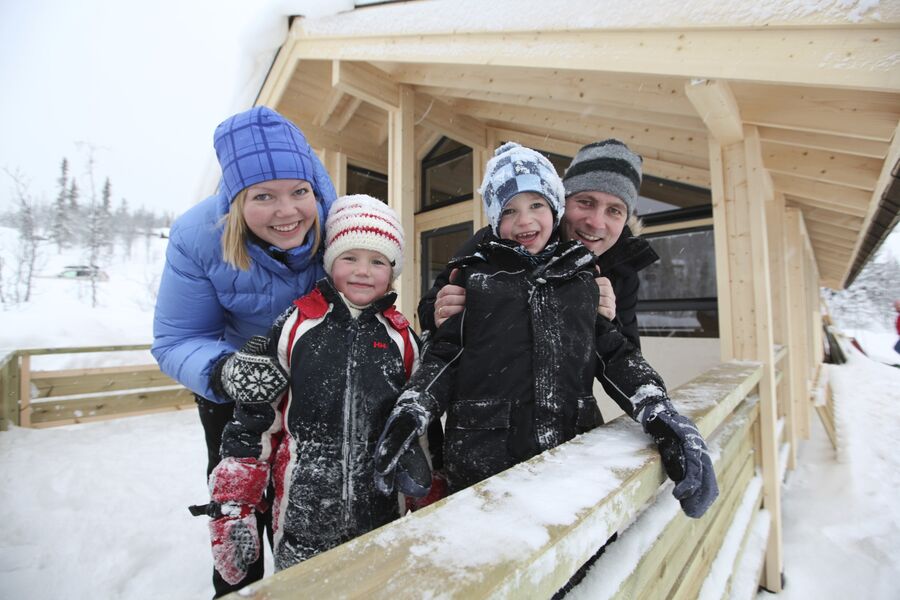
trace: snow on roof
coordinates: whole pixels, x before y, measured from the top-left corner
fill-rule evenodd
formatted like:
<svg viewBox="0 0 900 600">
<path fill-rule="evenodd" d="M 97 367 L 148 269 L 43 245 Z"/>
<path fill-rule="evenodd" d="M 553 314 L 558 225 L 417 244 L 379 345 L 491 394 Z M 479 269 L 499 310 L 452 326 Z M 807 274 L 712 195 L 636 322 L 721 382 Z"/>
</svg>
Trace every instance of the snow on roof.
<svg viewBox="0 0 900 600">
<path fill-rule="evenodd" d="M 478 0 L 421 0 L 355 9 L 351 12 L 303 20 L 303 32 L 309 36 L 396 35 L 533 31 L 551 31 L 605 29 L 749 28 L 783 26 L 842 26 L 854 24 L 900 23 L 900 3 L 877 0 L 762 0 L 755 2 L 708 0 L 634 0 L 626 6 L 616 0 L 571 0 L 565 3 L 551 3 L 544 0 L 498 0 L 488 3 Z"/>
</svg>

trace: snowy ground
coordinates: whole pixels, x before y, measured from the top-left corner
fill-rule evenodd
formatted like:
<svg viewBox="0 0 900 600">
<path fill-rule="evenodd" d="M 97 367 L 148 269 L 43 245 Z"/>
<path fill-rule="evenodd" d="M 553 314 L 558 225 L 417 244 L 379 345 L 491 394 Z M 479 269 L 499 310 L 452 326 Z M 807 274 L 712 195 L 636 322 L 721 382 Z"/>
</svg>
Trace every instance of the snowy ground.
<svg viewBox="0 0 900 600">
<path fill-rule="evenodd" d="M 205 501 L 205 447 L 195 411 L 183 411 L 42 430 L 13 428 L 0 437 L 0 598 L 207 598 L 211 596 L 209 547 L 205 519 L 190 517 L 186 505 Z M 812 439 L 800 446 L 798 469 L 790 474 L 784 488 L 783 511 L 786 589 L 779 598 L 896 598 L 896 582 L 900 580 L 900 506 L 894 497 L 900 486 L 900 454 L 894 451 L 900 432 L 900 370 L 852 352 L 848 365 L 831 368 L 841 446 L 839 454 L 832 449 L 815 415 L 812 420 Z M 130 260 L 120 247 L 104 264 L 111 280 L 101 284 L 100 307 L 91 309 L 88 283 L 40 278 L 32 305 L 0 311 L 1 348 L 149 342 L 155 283 L 161 269 L 165 240 L 141 237 L 133 246 Z M 896 337 L 887 332 L 852 332 L 871 356 L 885 363 L 900 360 L 891 349 Z M 50 276 L 64 265 L 85 262 L 78 252 L 47 255 L 42 274 Z M 55 359 L 54 367 L 83 365 L 97 357 L 72 356 Z M 0 227 L 0 252 L 9 253 L 11 240 Z M 576 596 L 592 599 L 590 574 Z"/>
</svg>

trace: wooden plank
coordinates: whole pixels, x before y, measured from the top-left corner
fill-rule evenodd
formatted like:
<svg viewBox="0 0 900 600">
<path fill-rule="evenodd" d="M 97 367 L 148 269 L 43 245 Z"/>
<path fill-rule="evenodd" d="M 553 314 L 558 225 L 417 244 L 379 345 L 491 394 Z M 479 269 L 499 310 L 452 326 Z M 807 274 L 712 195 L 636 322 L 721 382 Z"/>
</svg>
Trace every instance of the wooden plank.
<svg viewBox="0 0 900 600">
<path fill-rule="evenodd" d="M 740 544 L 736 553 L 726 586 L 723 598 L 731 598 L 733 585 L 736 579 L 736 575 L 739 575 L 745 563 L 745 553 L 751 551 L 749 544 L 754 531 L 756 527 L 756 519 L 759 518 L 760 512 L 756 509 L 750 518 L 746 528 L 743 533 Z M 754 507 L 759 508 L 761 502 L 762 486 L 755 488 L 758 491 L 752 501 Z M 757 582 L 761 572 L 755 571 L 756 580 Z M 749 485 L 746 493 L 750 493 L 753 488 Z M 760 559 L 759 563 L 761 571 L 762 561 Z M 754 594 L 755 596 L 756 586 L 754 586 Z"/>
<path fill-rule="evenodd" d="M 743 125 L 738 104 L 727 82 L 721 80 L 693 79 L 685 84 L 685 93 L 709 131 L 723 146 L 743 140 Z"/>
<path fill-rule="evenodd" d="M 93 394 L 88 397 L 65 400 L 52 400 L 32 403 L 31 422 L 35 424 L 54 424 L 73 421 L 78 422 L 85 417 L 113 417 L 143 411 L 189 404 L 193 401 L 193 393 L 185 388 L 177 387 L 177 389 L 166 388 L 131 391 L 120 391 L 104 394 Z"/>
<path fill-rule="evenodd" d="M 629 520 L 654 496 L 664 478 L 658 455 L 636 423 L 621 418 L 447 498 L 438 503 L 295 566 L 279 572 L 241 591 L 242 597 L 257 598 L 289 597 L 301 588 L 309 597 L 339 597 L 394 598 L 409 593 L 409 581 L 416 581 L 416 594 L 466 598 L 550 597 L 596 549 L 583 540 L 603 540 Z M 559 468 L 560 461 L 589 464 L 575 494 L 564 485 L 548 486 L 547 482 Z M 725 400 L 712 391 L 701 399 L 680 397 L 678 388 L 672 393 L 675 400 L 704 408 L 688 413 L 703 429 L 720 425 L 710 421 L 711 405 Z M 533 507 L 521 501 L 535 493 L 556 507 L 552 516 L 537 518 Z M 722 370 L 752 374 L 758 366 L 735 363 Z M 501 493 L 506 489 L 517 489 L 516 495 Z M 620 462 L 622 454 L 629 456 L 627 464 Z M 444 527 L 445 522 L 465 526 Z M 469 576 L 477 569 L 478 577 Z"/>
<path fill-rule="evenodd" d="M 20 415 L 19 420 L 22 427 L 30 427 L 32 418 L 31 399 L 31 371 L 30 367 L 31 359 L 31 355 L 20 351 L 19 380 L 19 407 Z"/>
<path fill-rule="evenodd" d="M 709 145 L 711 191 L 714 225 L 713 230 L 716 261 L 717 300 L 720 342 L 720 354 L 723 362 L 735 358 L 734 341 L 734 328 L 732 312 L 732 292 L 730 284 L 730 253 L 729 248 L 730 238 L 728 231 L 725 190 L 725 178 L 721 144 L 711 138 Z"/>
<path fill-rule="evenodd" d="M 819 207 L 860 217 L 865 215 L 871 198 L 869 193 L 864 190 L 804 178 L 782 173 L 773 173 L 772 176 L 776 189 L 784 193 L 791 202 L 804 206 Z"/>
<path fill-rule="evenodd" d="M 414 134 L 415 94 L 409 86 L 398 86 L 398 105 L 396 109 L 389 112 L 389 163 L 388 172 L 389 204 L 397 213 L 404 231 L 414 231 L 415 227 L 416 196 L 415 189 L 415 141 Z M 416 277 L 415 268 L 409 268 L 416 264 L 414 252 L 415 244 L 405 244 L 403 255 L 404 263 L 408 266 L 395 281 L 394 286 L 398 294 L 397 304 L 403 314 L 414 315 L 416 303 Z"/>
<path fill-rule="evenodd" d="M 771 171 L 854 188 L 871 192 L 874 188 L 882 162 L 876 159 L 816 150 L 797 149 L 779 144 L 766 144 L 763 148 L 763 159 L 765 164 Z"/>
<path fill-rule="evenodd" d="M 388 74 L 366 63 L 341 60 L 334 60 L 332 70 L 332 85 L 336 89 L 361 99 L 387 111 L 396 110 L 399 106 L 399 85 L 392 80 Z"/>
<path fill-rule="evenodd" d="M 813 207 L 802 207 L 803 214 L 808 225 L 812 223 L 823 223 L 828 225 L 846 230 L 850 235 L 850 239 L 855 239 L 856 235 L 860 232 L 863 220 L 860 216 L 844 214 L 829 208 Z"/>
<path fill-rule="evenodd" d="M 659 126 L 672 129 L 681 129 L 704 135 L 706 130 L 704 124 L 697 116 L 666 113 L 613 104 L 607 100 L 603 102 L 584 102 L 583 91 L 564 97 L 555 86 L 557 81 L 568 79 L 566 74 L 553 73 L 552 78 L 546 75 L 548 82 L 547 86 L 537 85 L 532 80 L 527 90 L 514 93 L 507 93 L 460 87 L 436 87 L 421 85 L 416 86 L 416 90 L 435 97 L 455 99 L 465 99 L 560 112 L 574 113 L 599 119 L 636 124 Z M 498 78 L 503 79 L 505 74 L 498 70 Z M 621 97 L 616 100 L 621 103 Z"/>
<path fill-rule="evenodd" d="M 8 430 L 8 424 L 20 425 L 19 404 L 20 385 L 19 378 L 19 356 L 17 351 L 11 351 L 4 351 L 4 355 L 0 362 L 0 408 L 2 412 L 0 416 L 0 431 Z"/>
<path fill-rule="evenodd" d="M 583 115 L 470 100 L 461 100 L 453 104 L 456 111 L 500 127 L 514 129 L 523 125 L 543 128 L 562 133 L 566 132 L 596 139 L 617 138 L 624 142 L 641 154 L 653 155 L 655 151 L 663 150 L 677 154 L 701 159 L 700 164 L 705 165 L 707 160 L 707 144 L 704 136 L 691 131 L 671 129 L 662 127 L 597 119 Z"/>
<path fill-rule="evenodd" d="M 900 90 L 900 74 L 893 67 L 893 59 L 900 51 L 900 42 L 893 27 L 874 25 L 870 28 L 791 29 L 787 32 L 765 26 L 754 29 L 686 29 L 671 31 L 645 30 L 627 31 L 594 30 L 518 32 L 448 33 L 416 36 L 402 35 L 400 39 L 389 36 L 341 36 L 315 37 L 300 29 L 291 32 L 304 41 L 294 46 L 297 58 L 401 62 L 571 69 L 662 76 L 734 79 L 764 83 L 861 89 L 894 92 Z"/>
<path fill-rule="evenodd" d="M 336 131 L 340 132 L 345 129 L 360 107 L 362 103 L 361 99 L 357 97 L 352 97 L 337 110 L 333 118 L 333 126 Z"/>
<path fill-rule="evenodd" d="M 72 371 L 36 371 L 32 373 L 32 383 L 37 389 L 36 398 L 40 399 L 77 394 L 177 385 L 175 381 L 160 371 L 157 365 L 144 365 L 135 367 L 117 367 L 106 369 L 97 369 L 95 373 L 88 369 L 79 369 Z"/>
<path fill-rule="evenodd" d="M 880 159 L 884 158 L 888 149 L 888 142 L 817 132 L 809 132 L 777 127 L 767 127 L 763 126 L 758 128 L 762 142 L 784 144 L 792 146 L 866 157 Z"/>
<path fill-rule="evenodd" d="M 316 116 L 314 120 L 314 124 L 320 127 L 325 127 L 340 103 L 345 97 L 344 91 L 333 87 L 329 92 L 325 101 L 320 104 Z"/>
<path fill-rule="evenodd" d="M 358 138 L 348 132 L 336 133 L 324 128 L 317 127 L 311 123 L 304 122 L 288 110 L 284 110 L 282 114 L 299 125 L 311 146 L 343 153 L 347 155 L 349 162 L 380 172 L 387 172 L 387 156 L 383 148 L 371 141 Z"/>
<path fill-rule="evenodd" d="M 19 349 L 18 353 L 25 354 L 36 356 L 41 355 L 75 354 L 84 353 L 107 352 L 142 350 L 150 350 L 151 344 L 132 344 L 130 345 L 115 345 L 97 346 L 75 347 L 37 348 L 29 348 Z"/>
<path fill-rule="evenodd" d="M 732 81 L 732 88 L 742 109 L 742 117 L 746 123 L 760 126 L 777 127 L 806 132 L 854 137 L 888 143 L 891 138 L 891 133 L 900 115 L 900 97 L 895 91 L 888 93 L 841 89 L 835 86 L 809 87 L 791 85 L 775 86 Z"/>
<path fill-rule="evenodd" d="M 472 148 L 484 148 L 486 144 L 485 124 L 476 119 L 458 112 L 443 101 L 430 96 L 415 94 L 415 125 L 424 125 Z"/>
<path fill-rule="evenodd" d="M 690 119 L 692 129 L 703 128 L 684 92 L 682 78 L 651 78 L 622 74 L 599 73 L 593 70 L 549 69 L 534 68 L 529 65 L 518 67 L 487 65 L 440 64 L 403 60 L 392 72 L 392 77 L 398 82 L 428 88 L 442 89 L 444 95 L 539 108 L 552 109 L 552 104 L 577 102 L 588 110 L 593 106 L 620 111 L 623 121 L 636 121 L 624 115 L 647 113 L 675 116 Z M 682 125 L 674 128 L 687 128 L 684 121 L 677 121 Z M 604 117 L 613 116 L 609 114 L 597 114 Z M 668 121 L 657 123 L 664 126 Z M 518 101 L 524 97 L 527 102 Z M 648 123 L 652 121 L 639 119 Z"/>
<path fill-rule="evenodd" d="M 655 594 L 660 598 L 665 595 L 674 579 L 680 572 L 692 549 L 698 542 L 707 523 L 711 522 L 717 512 L 721 510 L 726 498 L 735 488 L 735 480 L 744 463 L 748 460 L 752 463 L 752 447 L 750 443 L 749 431 L 758 414 L 757 408 L 745 402 L 729 421 L 744 424 L 732 427 L 724 427 L 721 435 L 709 440 L 721 449 L 715 459 L 717 478 L 722 494 L 700 521 L 691 519 L 678 511 L 651 544 L 643 550 L 639 560 L 630 574 L 621 574 L 622 579 L 611 598 L 634 600 L 643 596 Z M 628 528 L 620 536 L 618 543 L 627 543 Z M 676 556 L 677 549 L 683 546 L 687 548 L 687 552 Z M 681 561 L 676 560 L 680 555 Z"/>
<path fill-rule="evenodd" d="M 279 50 L 268 74 L 265 79 L 254 104 L 256 106 L 262 105 L 276 108 L 280 103 L 298 65 L 298 59 L 294 51 L 294 47 L 297 42 L 296 38 L 289 35 Z"/>
<path fill-rule="evenodd" d="M 672 600 L 689 600 L 697 597 L 707 574 L 741 502 L 744 494 L 753 475 L 753 459 L 749 455 L 730 490 L 725 496 L 722 507 L 713 517 L 712 523 L 708 527 L 699 544 L 690 555 L 688 562 L 674 586 L 674 593 L 669 596 Z"/>
<path fill-rule="evenodd" d="M 759 386 L 760 408 L 761 454 L 764 495 L 764 505 L 772 514 L 772 524 L 767 552 L 765 584 L 766 588 L 777 593 L 782 589 L 781 578 L 783 570 L 780 484 L 775 433 L 777 416 L 774 374 L 771 292 L 767 227 L 762 187 L 758 175 L 763 169 L 762 147 L 756 127 L 745 127 L 744 143 L 748 170 L 748 202 L 750 241 L 752 246 L 751 261 L 753 277 L 753 307 L 755 312 L 756 346 L 753 358 L 763 362 L 763 371 Z"/>
<path fill-rule="evenodd" d="M 347 156 L 345 153 L 329 149 L 325 149 L 325 158 L 323 162 L 330 176 L 337 195 L 340 197 L 347 193 L 347 180 L 348 176 L 347 171 L 348 163 Z"/>
<path fill-rule="evenodd" d="M 196 402 L 188 402 L 190 403 L 176 404 L 155 408 L 124 413 L 116 413 L 105 415 L 99 415 L 88 417 L 81 417 L 65 419 L 57 421 L 51 421 L 33 424 L 33 429 L 43 429 L 67 425 L 95 422 L 104 421 L 128 417 L 133 417 L 182 410 L 196 410 Z"/>
</svg>

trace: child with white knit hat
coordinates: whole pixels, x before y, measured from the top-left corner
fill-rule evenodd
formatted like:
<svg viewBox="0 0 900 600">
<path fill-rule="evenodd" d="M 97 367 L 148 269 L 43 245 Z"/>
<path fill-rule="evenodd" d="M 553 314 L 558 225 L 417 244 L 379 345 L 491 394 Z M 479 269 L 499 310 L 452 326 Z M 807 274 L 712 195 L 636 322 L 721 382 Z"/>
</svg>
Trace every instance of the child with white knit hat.
<svg viewBox="0 0 900 600">
<path fill-rule="evenodd" d="M 375 444 L 401 390 L 419 363 L 419 346 L 408 320 L 393 306 L 396 296 L 389 288 L 403 268 L 403 231 L 396 213 L 384 203 L 365 194 L 337 198 L 330 211 L 325 226 L 324 266 L 328 276 L 319 280 L 312 292 L 294 301 L 292 307 L 277 320 L 267 341 L 288 382 L 286 393 L 275 402 L 238 401 L 234 421 L 227 426 L 222 443 L 246 446 L 245 458 L 228 459 L 252 464 L 236 470 L 224 462 L 213 474 L 216 486 L 246 490 L 248 496 L 269 479 L 274 483 L 275 495 L 273 507 L 275 570 L 284 569 L 400 517 L 398 498 L 378 494 L 372 477 Z M 439 459 L 426 457 L 422 444 L 411 449 L 416 456 L 439 468 Z M 434 448 L 441 448 L 440 426 L 428 432 Z M 430 479 L 412 490 L 421 496 L 428 492 Z M 430 502 L 441 495 L 440 485 L 432 485 Z M 258 471 L 258 476 L 234 476 Z"/>
</svg>

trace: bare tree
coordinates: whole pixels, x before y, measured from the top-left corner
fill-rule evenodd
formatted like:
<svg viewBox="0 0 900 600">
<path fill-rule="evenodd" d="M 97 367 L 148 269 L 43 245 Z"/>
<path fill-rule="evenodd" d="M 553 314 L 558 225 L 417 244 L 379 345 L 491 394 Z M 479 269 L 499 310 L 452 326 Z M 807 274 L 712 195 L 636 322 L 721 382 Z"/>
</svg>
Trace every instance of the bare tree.
<svg viewBox="0 0 900 600">
<path fill-rule="evenodd" d="M 58 194 L 53 206 L 51 219 L 52 227 L 50 237 L 56 243 L 59 253 L 67 245 L 71 242 L 72 233 L 71 228 L 71 223 L 74 215 L 70 215 L 69 206 L 69 201 L 70 191 L 68 187 L 68 170 L 69 166 L 66 158 L 63 158 L 61 164 L 60 175 L 57 180 L 58 188 Z"/>
<path fill-rule="evenodd" d="M 15 266 L 16 275 L 10 300 L 15 303 L 22 302 L 28 302 L 31 298 L 33 279 L 37 268 L 39 249 L 39 237 L 36 231 L 34 212 L 35 204 L 30 192 L 28 183 L 20 172 L 3 169 L 13 182 L 13 196 L 17 206 L 16 215 L 16 226 L 19 233 L 20 243 L 17 250 L 18 254 L 18 260 Z"/>
</svg>

